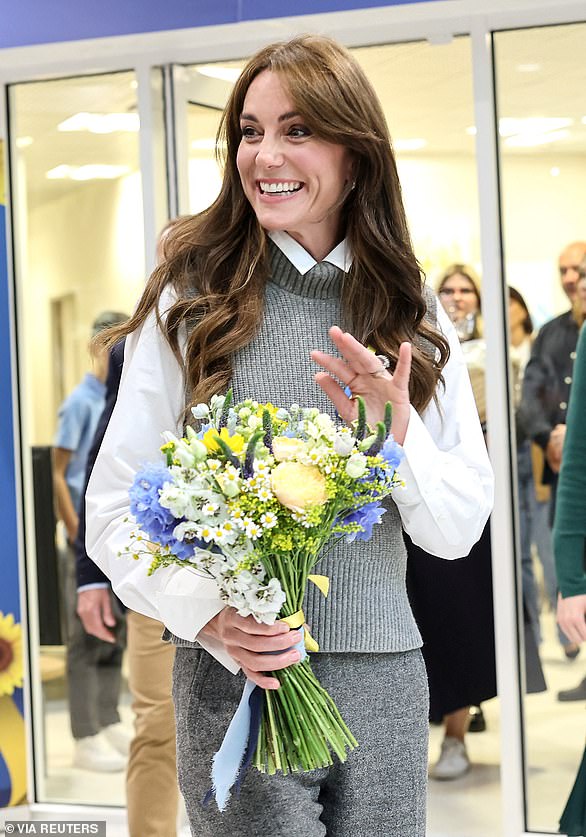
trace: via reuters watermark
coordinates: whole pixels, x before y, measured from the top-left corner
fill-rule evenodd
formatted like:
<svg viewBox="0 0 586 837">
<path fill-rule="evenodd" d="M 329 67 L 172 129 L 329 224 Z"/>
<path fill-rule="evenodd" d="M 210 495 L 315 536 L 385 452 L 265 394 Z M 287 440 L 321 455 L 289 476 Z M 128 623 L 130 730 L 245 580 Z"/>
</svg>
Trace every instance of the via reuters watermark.
<svg viewBox="0 0 586 837">
<path fill-rule="evenodd" d="M 106 821 L 34 821 L 5 821 L 4 826 L 5 835 L 94 835 L 94 837 L 107 837 L 106 828 Z"/>
</svg>

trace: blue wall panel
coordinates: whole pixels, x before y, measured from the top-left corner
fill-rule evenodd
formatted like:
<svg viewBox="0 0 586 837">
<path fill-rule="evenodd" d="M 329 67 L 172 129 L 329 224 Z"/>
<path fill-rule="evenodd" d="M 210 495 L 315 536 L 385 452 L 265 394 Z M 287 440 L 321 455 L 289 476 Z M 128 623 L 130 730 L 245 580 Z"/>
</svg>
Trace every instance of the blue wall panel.
<svg viewBox="0 0 586 837">
<path fill-rule="evenodd" d="M 258 19 L 376 7 L 402 5 L 418 2 L 437 2 L 437 0 L 165 0 L 99 0 L 14 0 L 7 0 L 6 5 L 10 12 L 3 11 L 0 29 L 0 48 L 177 29 Z"/>
</svg>

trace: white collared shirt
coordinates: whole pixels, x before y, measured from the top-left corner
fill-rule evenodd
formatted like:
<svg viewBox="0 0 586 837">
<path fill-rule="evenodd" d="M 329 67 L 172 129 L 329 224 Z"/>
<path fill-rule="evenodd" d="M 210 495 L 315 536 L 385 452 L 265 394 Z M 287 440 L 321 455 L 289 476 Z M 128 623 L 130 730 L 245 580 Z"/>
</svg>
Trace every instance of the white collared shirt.
<svg viewBox="0 0 586 837">
<path fill-rule="evenodd" d="M 160 460 L 161 433 L 167 429 L 180 436 L 185 397 L 182 371 L 152 312 L 140 328 L 127 337 L 122 375 L 117 401 L 95 464 L 87 491 L 87 553 L 110 579 L 114 591 L 128 607 L 163 622 L 177 637 L 198 642 L 234 674 L 239 668 L 221 644 L 197 634 L 224 607 L 214 581 L 177 566 L 167 567 L 147 577 L 144 559 L 136 562 L 118 554 L 127 550 L 133 525 L 129 520 L 129 490 L 136 472 L 143 464 Z M 443 371 L 445 389 L 439 387 L 439 405 L 432 401 L 421 416 L 412 407 L 404 445 L 405 458 L 400 467 L 405 486 L 392 493 L 405 528 L 415 543 L 432 554 L 451 559 L 466 556 L 481 534 L 493 504 L 493 477 L 465 363 L 454 327 L 438 302 L 436 323 L 450 343 L 451 356 Z M 286 233 L 269 233 L 272 239 L 301 273 L 307 272 L 317 262 Z M 351 261 L 345 240 L 328 255 L 327 260 L 346 270 Z M 159 309 L 163 316 L 174 301 L 174 292 L 168 287 L 162 294 Z"/>
</svg>

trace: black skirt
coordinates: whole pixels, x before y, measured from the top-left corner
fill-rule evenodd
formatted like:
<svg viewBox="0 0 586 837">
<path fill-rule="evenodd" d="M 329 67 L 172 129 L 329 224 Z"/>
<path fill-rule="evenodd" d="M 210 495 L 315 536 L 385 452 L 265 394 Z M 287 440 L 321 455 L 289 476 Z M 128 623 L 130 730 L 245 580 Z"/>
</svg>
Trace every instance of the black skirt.
<svg viewBox="0 0 586 837">
<path fill-rule="evenodd" d="M 407 585 L 411 605 L 424 642 L 422 650 L 427 669 L 430 692 L 430 721 L 441 722 L 443 716 L 460 708 L 478 704 L 497 695 L 494 631 L 490 535 L 488 523 L 479 541 L 465 559 L 447 560 L 430 555 L 412 543 L 409 537 L 405 535 L 408 554 Z"/>
</svg>

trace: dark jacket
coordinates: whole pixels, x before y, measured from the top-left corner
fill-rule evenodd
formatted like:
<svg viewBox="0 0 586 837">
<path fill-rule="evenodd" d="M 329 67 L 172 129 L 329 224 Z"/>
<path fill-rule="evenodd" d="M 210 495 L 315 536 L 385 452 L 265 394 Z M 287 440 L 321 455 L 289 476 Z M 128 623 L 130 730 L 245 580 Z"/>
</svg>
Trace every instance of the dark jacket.
<svg viewBox="0 0 586 837">
<path fill-rule="evenodd" d="M 112 349 L 110 353 L 108 372 L 106 383 L 106 402 L 98 423 L 92 446 L 89 452 L 86 469 L 85 482 L 80 505 L 78 532 L 74 546 L 76 557 L 76 566 L 77 586 L 99 583 L 105 583 L 109 584 L 109 580 L 87 554 L 85 546 L 86 523 L 85 506 L 85 495 L 90 476 L 116 402 L 120 383 L 124 357 L 124 340 L 120 340 Z"/>
<path fill-rule="evenodd" d="M 570 310 L 545 324 L 541 329 L 533 345 L 530 359 L 525 371 L 519 415 L 520 421 L 526 437 L 536 442 L 545 450 L 549 440 L 550 433 L 557 424 L 565 424 L 579 329 Z"/>
</svg>

